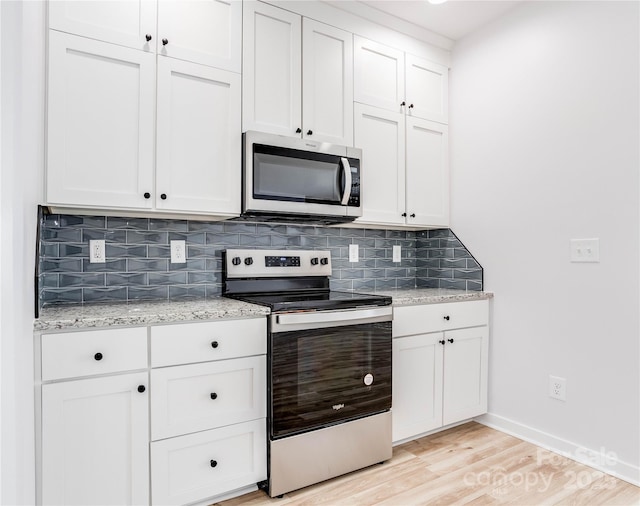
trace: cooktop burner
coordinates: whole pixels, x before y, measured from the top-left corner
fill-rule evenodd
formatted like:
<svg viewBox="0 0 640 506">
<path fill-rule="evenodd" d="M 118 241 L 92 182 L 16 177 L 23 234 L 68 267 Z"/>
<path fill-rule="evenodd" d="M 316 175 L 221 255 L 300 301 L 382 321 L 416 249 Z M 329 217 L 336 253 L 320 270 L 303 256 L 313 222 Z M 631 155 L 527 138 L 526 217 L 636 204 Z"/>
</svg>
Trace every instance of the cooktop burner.
<svg viewBox="0 0 640 506">
<path fill-rule="evenodd" d="M 385 306 L 391 304 L 391 297 L 345 291 L 329 290 L 329 277 L 332 273 L 331 260 L 331 252 L 323 250 L 251 250 L 231 249 L 225 251 L 223 296 L 270 307 L 273 312 L 326 310 L 356 308 L 366 306 Z"/>
</svg>

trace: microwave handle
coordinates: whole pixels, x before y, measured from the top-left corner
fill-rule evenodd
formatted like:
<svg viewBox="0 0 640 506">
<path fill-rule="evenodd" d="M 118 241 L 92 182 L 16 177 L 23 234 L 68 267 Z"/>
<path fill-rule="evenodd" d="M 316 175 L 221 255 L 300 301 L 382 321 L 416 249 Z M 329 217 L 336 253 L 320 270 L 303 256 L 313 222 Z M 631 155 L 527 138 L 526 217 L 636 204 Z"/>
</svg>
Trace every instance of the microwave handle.
<svg viewBox="0 0 640 506">
<path fill-rule="evenodd" d="M 351 196 L 352 184 L 352 180 L 351 171 L 348 159 L 345 157 L 340 157 L 340 163 L 343 169 L 345 176 L 345 187 L 343 197 L 342 195 L 341 205 L 345 206 L 348 205 L 349 200 Z"/>
</svg>

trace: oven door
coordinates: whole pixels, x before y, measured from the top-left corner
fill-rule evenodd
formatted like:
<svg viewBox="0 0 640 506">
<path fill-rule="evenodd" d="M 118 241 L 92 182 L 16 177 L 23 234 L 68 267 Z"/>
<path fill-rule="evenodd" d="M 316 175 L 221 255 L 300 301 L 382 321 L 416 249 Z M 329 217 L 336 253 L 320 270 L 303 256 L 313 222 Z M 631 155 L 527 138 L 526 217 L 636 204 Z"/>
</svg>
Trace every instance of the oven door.
<svg viewBox="0 0 640 506">
<path fill-rule="evenodd" d="M 270 335 L 270 437 L 276 439 L 386 411 L 391 408 L 391 307 L 373 310 L 306 313 L 272 316 L 272 327 Z M 305 328 L 301 320 L 314 317 L 320 319 L 315 328 Z M 349 314 L 346 321 L 330 320 L 335 313 Z M 357 315 L 374 311 L 388 315 L 368 318 Z M 296 330 L 285 330 L 289 324 Z"/>
</svg>

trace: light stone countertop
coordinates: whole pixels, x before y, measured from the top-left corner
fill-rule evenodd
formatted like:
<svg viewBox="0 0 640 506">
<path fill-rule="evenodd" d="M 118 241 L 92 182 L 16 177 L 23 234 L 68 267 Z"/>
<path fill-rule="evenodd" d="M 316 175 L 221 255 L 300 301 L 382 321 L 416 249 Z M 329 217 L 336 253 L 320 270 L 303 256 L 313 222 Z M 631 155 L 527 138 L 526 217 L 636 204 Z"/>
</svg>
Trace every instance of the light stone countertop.
<svg viewBox="0 0 640 506">
<path fill-rule="evenodd" d="M 107 327 L 123 325 L 127 326 L 160 324 L 178 322 L 190 322 L 221 319 L 247 318 L 264 316 L 269 314 L 269 308 L 222 297 L 203 300 L 168 301 L 160 301 L 132 303 L 99 303 L 83 305 L 69 305 L 51 306 L 43 308 L 40 313 L 40 317 L 34 321 L 34 330 L 39 331 Z"/>
<path fill-rule="evenodd" d="M 270 313 L 269 308 L 222 297 L 204 300 L 162 301 L 131 303 L 99 303 L 83 305 L 71 305 L 49 306 L 42 309 L 40 316 L 34 323 L 34 330 L 39 332 L 72 329 L 94 328 L 118 326 L 139 326 L 180 322 L 192 322 L 209 320 L 247 318 L 264 316 Z M 443 289 L 417 289 L 380 290 L 373 293 L 392 297 L 394 306 L 414 305 L 489 299 L 493 297 L 493 293 L 485 292 Z"/>
</svg>

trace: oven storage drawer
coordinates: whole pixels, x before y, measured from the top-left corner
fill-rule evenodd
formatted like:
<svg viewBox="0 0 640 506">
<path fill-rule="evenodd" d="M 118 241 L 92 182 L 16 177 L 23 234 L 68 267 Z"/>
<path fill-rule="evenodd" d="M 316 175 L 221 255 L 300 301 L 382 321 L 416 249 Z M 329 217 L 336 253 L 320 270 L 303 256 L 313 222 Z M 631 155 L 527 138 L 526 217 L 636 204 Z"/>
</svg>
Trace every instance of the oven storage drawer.
<svg viewBox="0 0 640 506">
<path fill-rule="evenodd" d="M 227 320 L 211 322 L 168 325 L 151 327 L 151 367 L 159 367 L 227 359 L 243 356 L 266 354 L 266 318 L 255 318 L 257 319 Z"/>
<path fill-rule="evenodd" d="M 393 336 L 396 337 L 470 327 L 488 325 L 488 300 L 477 300 L 479 301 L 456 302 L 422 305 L 394 307 Z"/>
<path fill-rule="evenodd" d="M 151 440 L 156 440 L 198 431 L 219 427 L 266 416 L 266 394 L 264 386 L 266 378 L 266 359 L 264 355 L 235 359 L 151 370 Z"/>
<path fill-rule="evenodd" d="M 42 335 L 41 342 L 42 366 L 42 380 L 46 381 L 103 374 L 107 374 L 148 368 L 147 351 L 147 327 L 133 328 L 84 331 Z"/>
<path fill-rule="evenodd" d="M 261 419 L 151 443 L 151 483 L 152 505 L 180 505 L 187 504 L 259 482 L 266 479 L 266 428 L 264 419 Z"/>
</svg>

